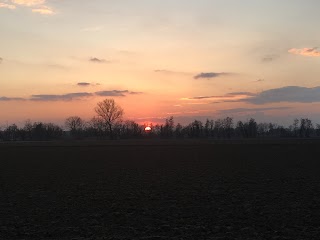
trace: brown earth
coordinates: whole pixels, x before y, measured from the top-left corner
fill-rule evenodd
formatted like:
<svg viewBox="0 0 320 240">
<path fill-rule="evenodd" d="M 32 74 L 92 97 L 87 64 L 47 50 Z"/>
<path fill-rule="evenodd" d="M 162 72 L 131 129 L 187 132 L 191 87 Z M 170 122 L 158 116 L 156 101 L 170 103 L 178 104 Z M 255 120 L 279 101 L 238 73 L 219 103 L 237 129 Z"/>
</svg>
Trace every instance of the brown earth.
<svg viewBox="0 0 320 240">
<path fill-rule="evenodd" d="M 320 144 L 277 143 L 245 144 L 213 144 L 207 141 L 199 142 L 172 141 L 168 142 L 127 142 L 109 143 L 36 143 L 0 144 L 0 239 L 198 239 L 319 239 L 320 233 Z"/>
</svg>

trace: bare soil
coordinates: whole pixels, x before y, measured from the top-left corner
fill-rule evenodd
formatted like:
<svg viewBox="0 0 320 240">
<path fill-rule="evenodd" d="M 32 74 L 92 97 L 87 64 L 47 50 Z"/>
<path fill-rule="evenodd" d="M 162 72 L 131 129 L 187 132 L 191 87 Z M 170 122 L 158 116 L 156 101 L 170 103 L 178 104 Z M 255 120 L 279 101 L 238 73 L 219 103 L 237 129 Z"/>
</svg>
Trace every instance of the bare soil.
<svg viewBox="0 0 320 240">
<path fill-rule="evenodd" d="M 145 141 L 129 142 L 79 143 L 34 143 L 0 144 L 0 239 L 175 239 L 309 239 L 320 239 L 320 143 L 299 144 L 293 142 L 287 143 L 278 143 L 214 144 L 208 141 L 200 142 L 171 141 L 167 142 Z"/>
</svg>

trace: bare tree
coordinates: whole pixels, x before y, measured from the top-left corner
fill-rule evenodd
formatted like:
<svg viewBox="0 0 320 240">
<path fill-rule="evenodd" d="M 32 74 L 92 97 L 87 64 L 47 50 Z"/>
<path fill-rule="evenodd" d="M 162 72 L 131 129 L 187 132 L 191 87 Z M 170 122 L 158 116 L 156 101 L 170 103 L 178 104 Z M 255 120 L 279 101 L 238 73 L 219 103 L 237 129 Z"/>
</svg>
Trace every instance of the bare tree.
<svg viewBox="0 0 320 240">
<path fill-rule="evenodd" d="M 310 134 L 313 128 L 313 125 L 311 120 L 307 118 L 306 119 L 302 118 L 301 117 L 300 124 L 300 137 L 310 137 Z"/>
<path fill-rule="evenodd" d="M 175 132 L 176 137 L 180 138 L 183 137 L 182 129 L 183 129 L 182 125 L 179 123 L 176 125 Z"/>
<path fill-rule="evenodd" d="M 205 136 L 208 137 L 212 137 L 213 135 L 214 124 L 214 120 L 211 120 L 207 119 L 205 125 Z"/>
<path fill-rule="evenodd" d="M 90 136 L 94 136 L 99 138 L 103 138 L 104 132 L 106 132 L 105 129 L 106 128 L 104 123 L 102 119 L 97 117 L 93 117 L 86 125 L 87 125 L 86 130 L 86 134 L 89 134 Z"/>
<path fill-rule="evenodd" d="M 299 132 L 299 120 L 298 119 L 294 119 L 294 120 L 293 124 L 291 128 L 292 128 L 292 130 L 294 137 L 297 137 Z"/>
<path fill-rule="evenodd" d="M 98 117 L 102 119 L 104 123 L 109 130 L 111 138 L 113 138 L 113 129 L 114 125 L 120 121 L 121 121 L 122 117 L 124 113 L 123 109 L 118 105 L 117 105 L 113 99 L 106 99 L 103 101 L 98 103 L 96 108 L 95 109 L 96 114 L 97 112 Z"/>
<path fill-rule="evenodd" d="M 79 117 L 77 116 L 70 116 L 72 117 L 68 117 L 65 122 L 66 127 L 70 130 L 71 134 L 74 136 L 80 137 L 81 133 L 82 132 L 85 125 L 84 121 Z"/>
<path fill-rule="evenodd" d="M 173 135 L 174 127 L 174 123 L 173 116 L 171 116 L 168 120 L 167 118 L 165 124 L 162 128 L 162 136 L 167 137 L 172 137 Z"/>
<path fill-rule="evenodd" d="M 233 118 L 227 117 L 224 119 L 222 119 L 222 125 L 224 132 L 224 137 L 231 138 L 232 133 L 233 131 L 233 127 L 234 123 L 233 122 Z"/>
</svg>

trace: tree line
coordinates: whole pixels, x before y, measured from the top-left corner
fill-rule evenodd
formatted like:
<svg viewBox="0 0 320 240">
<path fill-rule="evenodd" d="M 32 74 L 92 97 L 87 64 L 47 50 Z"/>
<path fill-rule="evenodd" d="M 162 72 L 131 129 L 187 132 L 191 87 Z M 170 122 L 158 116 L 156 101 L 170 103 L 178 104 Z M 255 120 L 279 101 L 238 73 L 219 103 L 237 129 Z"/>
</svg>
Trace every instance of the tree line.
<svg viewBox="0 0 320 240">
<path fill-rule="evenodd" d="M 86 121 L 78 116 L 70 116 L 65 121 L 65 131 L 62 126 L 51 123 L 47 123 L 26 121 L 23 127 L 19 127 L 14 124 L 7 126 L 0 130 L 0 141 L 43 141 L 67 139 L 121 139 L 154 138 L 175 138 L 179 139 L 188 138 L 198 138 L 227 139 L 236 138 L 240 139 L 253 138 L 301 138 L 320 137 L 320 124 L 313 124 L 311 120 L 307 118 L 295 119 L 289 127 L 285 127 L 274 123 L 257 123 L 255 119 L 251 118 L 245 121 L 239 121 L 235 122 L 233 118 L 228 117 L 214 120 L 209 118 L 204 122 L 196 120 L 184 126 L 179 123 L 175 124 L 174 117 L 166 118 L 163 124 L 148 125 L 152 131 L 145 131 L 146 125 L 142 125 L 130 120 L 123 120 L 124 110 L 112 99 L 107 99 L 98 103 L 95 109 L 96 115 L 90 121 Z"/>
</svg>

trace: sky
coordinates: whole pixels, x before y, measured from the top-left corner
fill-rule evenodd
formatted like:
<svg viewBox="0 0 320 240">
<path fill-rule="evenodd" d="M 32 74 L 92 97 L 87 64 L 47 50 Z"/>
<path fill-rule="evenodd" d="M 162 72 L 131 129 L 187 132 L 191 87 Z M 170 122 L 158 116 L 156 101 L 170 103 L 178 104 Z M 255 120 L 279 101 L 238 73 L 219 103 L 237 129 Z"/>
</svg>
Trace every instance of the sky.
<svg viewBox="0 0 320 240">
<path fill-rule="evenodd" d="M 184 124 L 197 119 L 215 119 L 227 116 L 242 120 L 252 117 L 259 121 L 271 121 L 286 125 L 291 123 L 294 118 L 307 117 L 320 124 L 320 33 L 317 27 L 320 20 L 320 0 L 270 0 L 266 1 L 246 0 L 82 0 L 0 0 L 0 127 L 8 123 L 21 124 L 27 120 L 61 123 L 68 117 L 76 115 L 88 120 L 95 115 L 95 105 L 106 98 L 113 98 L 125 111 L 124 118 L 134 120 L 140 123 L 157 123 L 170 116 Z"/>
</svg>

